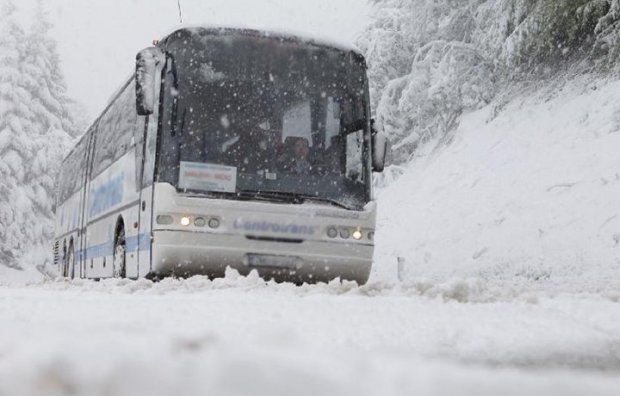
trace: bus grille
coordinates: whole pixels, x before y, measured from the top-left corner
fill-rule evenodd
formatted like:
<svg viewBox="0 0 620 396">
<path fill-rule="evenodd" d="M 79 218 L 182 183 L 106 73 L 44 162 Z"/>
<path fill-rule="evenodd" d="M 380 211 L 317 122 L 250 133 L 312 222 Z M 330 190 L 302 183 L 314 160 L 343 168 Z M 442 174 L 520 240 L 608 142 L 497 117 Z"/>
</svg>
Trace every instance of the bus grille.
<svg viewBox="0 0 620 396">
<path fill-rule="evenodd" d="M 58 265 L 60 261 L 59 248 L 59 243 L 57 240 L 53 246 L 53 259 L 54 265 Z"/>
</svg>

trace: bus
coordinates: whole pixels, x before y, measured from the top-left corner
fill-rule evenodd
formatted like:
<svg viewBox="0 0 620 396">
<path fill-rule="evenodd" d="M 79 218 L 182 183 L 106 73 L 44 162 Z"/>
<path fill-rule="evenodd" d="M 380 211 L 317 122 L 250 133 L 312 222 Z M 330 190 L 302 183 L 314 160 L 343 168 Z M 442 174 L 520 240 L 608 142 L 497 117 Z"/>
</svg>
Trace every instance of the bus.
<svg viewBox="0 0 620 396">
<path fill-rule="evenodd" d="M 92 279 L 186 277 L 196 275 L 222 277 L 229 266 L 245 276 L 255 269 L 263 278 L 304 284 L 339 279 L 367 283 L 372 264 L 377 205 L 373 199 L 372 174 L 383 170 L 387 141 L 371 122 L 366 62 L 362 54 L 353 47 L 299 36 L 240 28 L 182 27 L 137 54 L 136 69 L 62 163 L 58 181 L 54 259 L 61 277 Z"/>
</svg>

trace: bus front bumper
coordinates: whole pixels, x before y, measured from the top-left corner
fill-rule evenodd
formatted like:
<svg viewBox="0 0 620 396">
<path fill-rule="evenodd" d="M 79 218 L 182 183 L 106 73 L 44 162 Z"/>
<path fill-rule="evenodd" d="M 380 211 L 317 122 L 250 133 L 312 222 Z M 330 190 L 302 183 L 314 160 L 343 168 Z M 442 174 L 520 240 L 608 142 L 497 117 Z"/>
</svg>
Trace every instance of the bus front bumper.
<svg viewBox="0 0 620 396">
<path fill-rule="evenodd" d="M 374 246 L 354 243 L 330 242 L 307 240 L 300 243 L 295 243 L 249 239 L 242 235 L 229 235 L 175 231 L 154 231 L 152 249 L 152 275 L 156 277 L 206 275 L 210 277 L 223 277 L 227 266 L 237 270 L 240 274 L 247 275 L 254 269 L 265 279 L 271 279 L 284 282 L 305 283 L 327 282 L 337 278 L 354 281 L 361 285 L 366 283 L 370 274 Z"/>
</svg>

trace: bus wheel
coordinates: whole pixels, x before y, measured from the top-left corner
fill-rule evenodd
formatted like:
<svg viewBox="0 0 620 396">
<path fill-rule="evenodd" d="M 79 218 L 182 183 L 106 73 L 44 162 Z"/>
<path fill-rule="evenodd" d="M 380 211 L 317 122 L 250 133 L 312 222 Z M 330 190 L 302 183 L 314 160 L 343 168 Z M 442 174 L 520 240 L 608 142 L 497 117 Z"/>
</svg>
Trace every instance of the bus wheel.
<svg viewBox="0 0 620 396">
<path fill-rule="evenodd" d="M 113 276 L 116 278 L 126 278 L 126 248 L 124 228 L 122 228 L 117 235 L 115 242 L 114 250 L 113 265 Z"/>
<path fill-rule="evenodd" d="M 69 248 L 65 257 L 65 265 L 64 263 L 65 270 L 63 275 L 68 278 L 74 279 L 75 275 L 75 262 L 74 249 L 73 242 L 71 242 L 69 246 Z"/>
</svg>

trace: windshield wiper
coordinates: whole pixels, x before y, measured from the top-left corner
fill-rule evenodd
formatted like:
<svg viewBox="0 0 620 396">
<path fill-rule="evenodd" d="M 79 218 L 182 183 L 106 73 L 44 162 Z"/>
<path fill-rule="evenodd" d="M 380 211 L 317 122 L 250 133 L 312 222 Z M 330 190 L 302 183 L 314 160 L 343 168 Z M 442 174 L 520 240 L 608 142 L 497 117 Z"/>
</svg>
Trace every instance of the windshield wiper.
<svg viewBox="0 0 620 396">
<path fill-rule="evenodd" d="M 254 200 L 284 203 L 302 203 L 303 199 L 291 195 L 278 193 L 273 193 L 260 191 L 246 190 L 235 192 L 213 192 L 203 191 L 199 192 L 195 191 L 186 195 L 193 197 L 201 197 L 215 199 L 224 199 L 247 200 Z"/>
<path fill-rule="evenodd" d="M 296 194 L 266 191 L 243 190 L 236 193 L 237 197 L 248 199 L 255 199 L 268 201 L 290 203 L 294 203 L 298 204 L 303 202 L 303 198 L 300 197 Z"/>
<path fill-rule="evenodd" d="M 190 196 L 216 199 L 221 198 L 227 199 L 248 200 L 254 200 L 270 202 L 286 203 L 301 204 L 307 201 L 314 201 L 323 202 L 349 210 L 355 210 L 355 208 L 333 199 L 305 194 L 302 194 L 283 192 L 243 190 L 235 193 L 213 192 L 193 192 Z"/>
<path fill-rule="evenodd" d="M 241 194 L 250 198 L 273 200 L 280 202 L 285 202 L 299 204 L 303 203 L 308 200 L 311 200 L 328 203 L 345 209 L 350 210 L 356 209 L 336 200 L 328 198 L 315 196 L 306 194 L 302 194 L 286 192 L 258 191 L 245 190 L 237 194 Z"/>
<path fill-rule="evenodd" d="M 301 198 L 305 200 L 312 200 L 331 204 L 335 206 L 349 210 L 355 210 L 355 208 L 347 205 L 341 202 L 334 199 L 309 195 L 301 195 Z"/>
</svg>

